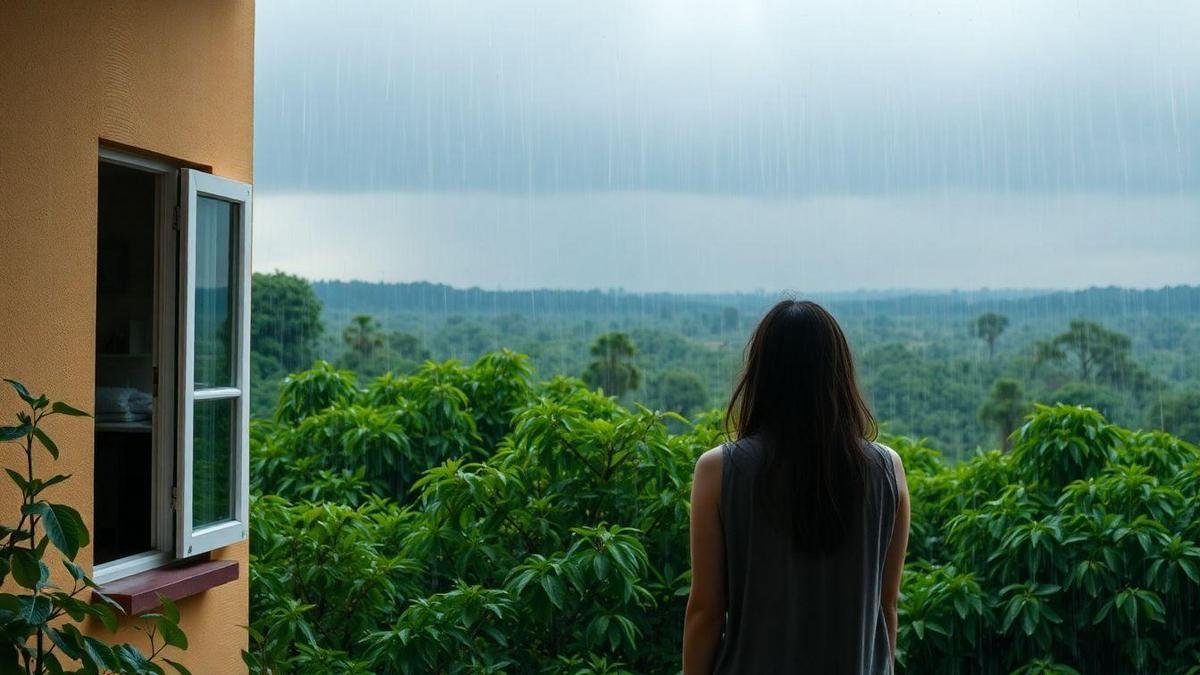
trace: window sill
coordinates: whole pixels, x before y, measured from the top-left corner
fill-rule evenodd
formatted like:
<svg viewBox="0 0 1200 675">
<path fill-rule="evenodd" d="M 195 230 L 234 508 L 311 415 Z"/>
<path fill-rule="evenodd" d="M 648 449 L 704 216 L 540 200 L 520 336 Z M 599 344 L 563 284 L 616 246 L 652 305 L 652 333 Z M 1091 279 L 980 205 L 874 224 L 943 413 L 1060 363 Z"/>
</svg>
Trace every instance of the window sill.
<svg viewBox="0 0 1200 675">
<path fill-rule="evenodd" d="M 128 614 L 133 615 L 152 610 L 159 606 L 158 596 L 164 596 L 174 601 L 201 593 L 211 588 L 231 582 L 239 578 L 239 566 L 236 560 L 203 560 L 198 562 L 188 562 L 177 566 L 154 569 L 134 575 L 100 586 L 98 590 L 119 604 Z"/>
</svg>

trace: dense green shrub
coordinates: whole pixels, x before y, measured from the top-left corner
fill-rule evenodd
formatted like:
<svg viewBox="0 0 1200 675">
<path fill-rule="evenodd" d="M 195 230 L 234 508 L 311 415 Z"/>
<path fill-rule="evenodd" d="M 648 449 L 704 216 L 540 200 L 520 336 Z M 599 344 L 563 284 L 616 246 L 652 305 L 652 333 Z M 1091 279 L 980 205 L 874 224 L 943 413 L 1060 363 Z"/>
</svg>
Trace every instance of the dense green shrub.
<svg viewBox="0 0 1200 675">
<path fill-rule="evenodd" d="M 683 611 L 688 589 L 687 502 L 695 457 L 721 441 L 719 418 L 711 413 L 690 421 L 644 409 L 628 410 L 576 380 L 561 378 L 534 385 L 523 357 L 509 352 L 486 356 L 473 366 L 429 363 L 409 377 L 384 376 L 349 394 L 335 384 L 346 380 L 331 369 L 293 376 L 295 383 L 334 377 L 336 396 L 301 405 L 285 385 L 279 422 L 255 428 L 252 560 L 252 638 L 247 663 L 278 672 L 672 672 L 677 670 Z M 984 452 L 953 466 L 919 440 L 884 437 L 905 458 L 913 500 L 913 533 L 901 604 L 900 665 L 906 672 L 1184 672 L 1200 663 L 1200 546 L 1200 450 L 1167 434 L 1132 432 L 1109 424 L 1095 410 L 1041 406 L 1014 435 L 1013 453 Z"/>
</svg>

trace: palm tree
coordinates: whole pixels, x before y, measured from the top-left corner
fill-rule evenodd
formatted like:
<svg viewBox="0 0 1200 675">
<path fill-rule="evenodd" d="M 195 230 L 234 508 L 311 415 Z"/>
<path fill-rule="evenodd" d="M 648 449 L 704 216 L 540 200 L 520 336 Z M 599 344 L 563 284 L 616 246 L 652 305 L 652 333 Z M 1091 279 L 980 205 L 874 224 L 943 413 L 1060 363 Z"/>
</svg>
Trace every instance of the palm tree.
<svg viewBox="0 0 1200 675">
<path fill-rule="evenodd" d="M 605 394 L 619 398 L 627 391 L 637 389 L 639 385 L 639 371 L 630 361 L 636 354 L 636 348 L 627 334 L 619 332 L 611 332 L 599 336 L 590 348 L 590 352 L 594 359 L 583 373 L 583 379 L 590 387 L 599 387 Z"/>
<path fill-rule="evenodd" d="M 369 315 L 355 315 L 343 332 L 343 340 L 353 353 L 359 358 L 360 362 L 370 357 L 376 349 L 384 345 L 384 337 L 380 331 L 380 324 L 375 318 Z"/>
<path fill-rule="evenodd" d="M 996 341 L 1008 325 L 1008 317 L 996 313 L 990 312 L 979 316 L 975 322 L 976 335 L 986 341 L 989 351 L 989 361 L 994 357 L 994 346 Z"/>
</svg>

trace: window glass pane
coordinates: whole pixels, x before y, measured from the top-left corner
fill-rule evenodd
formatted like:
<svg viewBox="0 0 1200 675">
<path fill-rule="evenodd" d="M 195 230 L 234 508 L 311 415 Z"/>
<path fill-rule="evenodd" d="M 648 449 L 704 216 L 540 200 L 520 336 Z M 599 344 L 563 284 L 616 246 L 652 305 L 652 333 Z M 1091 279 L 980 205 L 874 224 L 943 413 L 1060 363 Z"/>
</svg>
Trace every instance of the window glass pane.
<svg viewBox="0 0 1200 675">
<path fill-rule="evenodd" d="M 238 398 L 196 401 L 194 405 L 193 428 L 193 461 L 192 526 L 198 527 L 230 520 L 233 516 L 233 454 L 235 446 L 233 435 L 233 424 Z"/>
<path fill-rule="evenodd" d="M 237 204 L 200 195 L 197 201 L 195 316 L 195 387 L 199 389 L 235 385 L 233 362 L 235 289 L 237 220 L 239 216 Z"/>
</svg>

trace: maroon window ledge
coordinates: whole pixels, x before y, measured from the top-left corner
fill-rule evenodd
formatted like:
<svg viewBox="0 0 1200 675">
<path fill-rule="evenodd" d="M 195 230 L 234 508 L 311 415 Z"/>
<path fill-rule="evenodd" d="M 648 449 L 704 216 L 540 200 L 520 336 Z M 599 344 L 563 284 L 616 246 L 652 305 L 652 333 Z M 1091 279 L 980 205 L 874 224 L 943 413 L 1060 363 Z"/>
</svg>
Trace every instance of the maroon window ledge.
<svg viewBox="0 0 1200 675">
<path fill-rule="evenodd" d="M 98 590 L 119 604 L 128 614 L 133 615 L 156 609 L 159 605 L 158 595 L 164 596 L 174 601 L 194 595 L 209 589 L 239 579 L 239 566 L 236 560 L 205 560 L 151 570 L 130 576 L 101 586 Z"/>
</svg>

